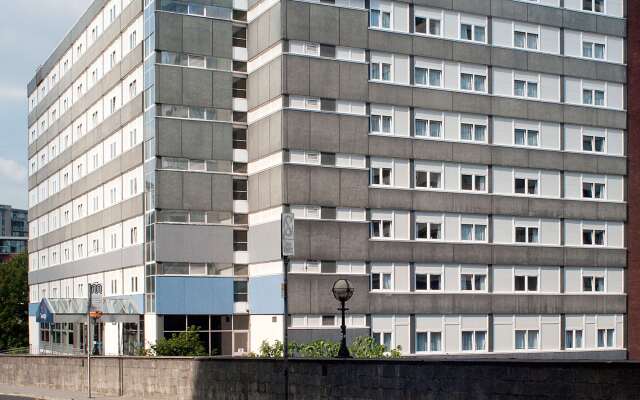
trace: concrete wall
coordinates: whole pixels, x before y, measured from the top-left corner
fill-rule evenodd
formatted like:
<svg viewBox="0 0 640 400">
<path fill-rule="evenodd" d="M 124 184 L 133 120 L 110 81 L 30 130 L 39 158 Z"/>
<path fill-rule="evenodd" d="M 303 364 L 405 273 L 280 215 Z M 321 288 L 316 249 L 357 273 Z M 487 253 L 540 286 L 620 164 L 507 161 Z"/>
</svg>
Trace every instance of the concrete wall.
<svg viewBox="0 0 640 400">
<path fill-rule="evenodd" d="M 334 399 L 338 398 L 381 399 L 521 399 L 542 398 L 550 400 L 559 399 L 634 399 L 640 389 L 640 364 L 629 362 L 612 362 L 481 361 L 467 358 L 463 360 L 414 360 L 291 360 L 289 370 L 289 399 Z M 155 399 L 280 399 L 284 396 L 282 361 L 257 359 L 117 358 L 93 358 L 92 363 L 92 387 L 95 394 Z M 55 357 L 1 356 L 0 361 L 0 384 L 78 391 L 86 390 L 86 359 L 78 357 Z M 64 370 L 64 380 L 58 372 Z"/>
</svg>

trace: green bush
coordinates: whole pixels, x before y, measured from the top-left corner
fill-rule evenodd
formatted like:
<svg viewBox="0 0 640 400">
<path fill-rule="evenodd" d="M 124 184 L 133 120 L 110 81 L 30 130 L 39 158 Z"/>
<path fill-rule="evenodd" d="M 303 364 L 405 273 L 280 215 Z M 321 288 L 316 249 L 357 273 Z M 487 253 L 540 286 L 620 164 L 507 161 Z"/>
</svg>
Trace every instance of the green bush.
<svg viewBox="0 0 640 400">
<path fill-rule="evenodd" d="M 289 355 L 304 358 L 333 358 L 337 357 L 340 346 L 340 342 L 321 340 L 317 340 L 303 344 L 298 344 L 294 342 L 289 342 Z M 361 336 L 354 339 L 349 349 L 352 357 L 363 359 L 388 358 L 396 358 L 401 357 L 400 347 L 387 351 L 384 346 L 374 341 L 373 337 L 365 336 Z M 277 340 L 271 344 L 264 340 L 261 345 L 257 356 L 265 358 L 283 358 L 283 343 Z"/>
<path fill-rule="evenodd" d="M 152 353 L 157 356 L 206 356 L 208 354 L 201 342 L 198 335 L 199 330 L 194 326 L 190 326 L 187 331 L 176 334 L 174 333 L 170 339 L 162 338 L 158 339 L 155 345 L 151 346 Z"/>
</svg>

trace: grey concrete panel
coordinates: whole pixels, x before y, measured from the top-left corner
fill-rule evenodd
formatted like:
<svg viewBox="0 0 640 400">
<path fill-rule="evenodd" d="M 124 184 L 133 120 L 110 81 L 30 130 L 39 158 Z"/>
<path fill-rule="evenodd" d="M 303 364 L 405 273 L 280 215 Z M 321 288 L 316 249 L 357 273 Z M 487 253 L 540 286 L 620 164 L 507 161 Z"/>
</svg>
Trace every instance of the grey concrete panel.
<svg viewBox="0 0 640 400">
<path fill-rule="evenodd" d="M 369 139 L 369 155 L 381 155 L 387 157 L 394 157 L 410 159 L 413 155 L 413 141 L 408 138 L 395 138 L 372 135 Z"/>
<path fill-rule="evenodd" d="M 212 129 L 213 159 L 220 160 L 233 160 L 233 129 L 231 124 L 214 122 L 211 123 Z"/>
<path fill-rule="evenodd" d="M 339 21 L 339 44 L 343 46 L 361 48 L 368 48 L 368 15 L 366 10 L 360 10 L 340 8 Z"/>
<path fill-rule="evenodd" d="M 310 121 L 311 117 L 309 113 L 301 111 L 288 110 L 283 113 L 285 118 L 284 126 L 286 126 L 286 132 L 284 139 L 285 147 L 296 149 L 308 149 L 310 145 Z"/>
<path fill-rule="evenodd" d="M 311 96 L 323 98 L 338 98 L 340 92 L 339 88 L 340 82 L 340 65 L 334 61 L 310 58 L 309 61 L 309 77 L 313 77 L 313 79 L 309 78 L 310 86 L 309 92 Z"/>
<path fill-rule="evenodd" d="M 211 210 L 222 211 L 233 211 L 233 181 L 232 176 L 225 174 L 211 174 Z"/>
<path fill-rule="evenodd" d="M 308 259 L 317 260 L 336 260 L 340 258 L 340 245 L 341 241 L 340 232 L 340 223 L 336 222 L 323 221 L 323 222 L 310 223 L 309 231 L 309 250 Z M 295 223 L 299 225 L 301 221 Z"/>
<path fill-rule="evenodd" d="M 176 52 L 183 52 L 183 17 L 179 14 L 160 12 L 156 12 L 156 45 L 158 49 Z"/>
<path fill-rule="evenodd" d="M 182 157 L 182 125 L 180 120 L 177 120 L 165 118 L 158 118 L 156 121 L 156 136 L 157 154 L 163 156 Z"/>
<path fill-rule="evenodd" d="M 493 16 L 510 19 L 520 19 L 527 16 L 527 4 L 514 1 L 506 0 L 495 0 L 491 2 L 491 15 Z"/>
<path fill-rule="evenodd" d="M 596 68 L 599 63 L 570 57 L 563 57 L 563 69 L 568 72 L 571 76 L 577 76 L 590 79 L 597 79 L 597 70 Z"/>
<path fill-rule="evenodd" d="M 433 57 L 448 60 L 453 60 L 453 43 L 449 40 L 429 37 L 413 36 L 412 53 L 417 56 Z"/>
<path fill-rule="evenodd" d="M 527 56 L 528 56 L 528 69 L 534 71 L 543 73 L 554 74 L 563 74 L 563 64 L 564 57 L 556 55 L 542 54 L 534 52 L 530 52 Z M 573 75 L 570 70 L 568 71 L 564 71 L 567 75 Z"/>
<path fill-rule="evenodd" d="M 182 180 L 183 174 L 179 172 L 171 171 L 156 171 L 156 199 L 157 207 L 161 209 L 181 209 L 183 205 L 182 191 L 183 184 Z"/>
<path fill-rule="evenodd" d="M 192 106 L 210 107 L 212 104 L 213 86 L 212 75 L 212 71 L 202 69 L 184 68 L 182 75 L 182 100 L 180 104 Z"/>
<path fill-rule="evenodd" d="M 597 117 L 596 122 L 594 125 L 599 126 L 612 128 L 616 129 L 627 129 L 627 116 L 626 112 L 613 110 L 603 109 L 597 109 L 595 113 L 596 117 Z"/>
<path fill-rule="evenodd" d="M 608 64 L 594 61 L 596 73 L 594 79 L 613 82 L 626 83 L 627 81 L 627 71 L 626 66 L 622 65 L 614 64 Z"/>
<path fill-rule="evenodd" d="M 335 280 L 342 278 L 348 279 L 354 288 L 354 293 L 348 304 L 353 313 L 368 309 L 370 300 L 369 287 L 369 276 L 347 275 L 317 275 L 289 274 L 289 312 L 292 314 L 319 314 L 326 313 L 335 314 L 336 302 L 331 293 L 331 289 Z"/>
<path fill-rule="evenodd" d="M 462 193 L 455 193 L 452 197 L 452 202 L 450 207 L 457 212 L 464 213 L 487 214 L 486 210 L 491 210 L 492 206 L 491 196 Z"/>
<path fill-rule="evenodd" d="M 335 7 L 329 7 L 322 5 L 310 4 L 309 11 L 309 40 L 313 42 L 336 45 L 340 44 L 339 37 L 340 24 L 339 21 L 339 8 Z"/>
<path fill-rule="evenodd" d="M 452 145 L 452 156 L 453 161 L 457 161 L 469 163 L 486 164 L 490 164 L 492 158 L 491 149 L 485 146 L 481 147 L 476 146 L 466 143 L 458 143 L 454 142 Z"/>
<path fill-rule="evenodd" d="M 412 200 L 412 190 L 395 190 L 377 189 L 373 188 L 369 190 L 369 200 L 367 206 L 368 208 L 383 209 L 412 210 L 413 203 Z"/>
<path fill-rule="evenodd" d="M 415 140 L 413 145 L 414 153 L 413 158 L 418 159 L 445 161 L 452 161 L 454 156 L 453 153 L 453 144 L 449 142 L 417 140 Z"/>
<path fill-rule="evenodd" d="M 310 95 L 310 83 L 309 68 L 310 62 L 309 58 L 296 56 L 288 56 L 284 58 L 285 60 L 285 79 L 283 91 L 287 93 L 301 95 Z"/>
<path fill-rule="evenodd" d="M 216 71 L 212 71 L 212 89 L 213 93 L 212 104 L 214 107 L 228 109 L 232 109 L 232 84 L 233 86 L 232 75 L 230 72 Z"/>
<path fill-rule="evenodd" d="M 339 224 L 340 236 L 340 258 L 344 260 L 366 260 L 368 257 L 368 247 L 369 225 L 368 223 L 351 224 L 349 223 Z"/>
<path fill-rule="evenodd" d="M 366 101 L 368 97 L 368 68 L 367 64 L 358 64 L 346 62 L 339 62 L 339 86 L 338 88 L 339 94 L 338 98 L 362 101 Z"/>
<path fill-rule="evenodd" d="M 452 50 L 453 59 L 462 62 L 468 62 L 487 65 L 491 64 L 491 54 L 490 47 L 488 46 L 462 42 L 454 42 L 453 45 Z"/>
<path fill-rule="evenodd" d="M 367 154 L 368 150 L 368 142 L 369 138 L 368 131 L 368 119 L 365 117 L 352 116 L 346 115 L 339 115 L 339 152 L 357 154 Z"/>
<path fill-rule="evenodd" d="M 232 58 L 232 22 L 217 20 L 213 19 L 211 30 L 212 35 L 211 44 L 212 47 L 211 54 L 216 57 L 228 58 Z"/>
<path fill-rule="evenodd" d="M 182 48 L 185 53 L 195 54 L 210 55 L 212 54 L 212 44 L 213 40 L 212 31 L 212 23 L 210 19 L 191 16 L 183 15 L 182 32 Z"/>
<path fill-rule="evenodd" d="M 449 111 L 453 109 L 453 93 L 448 91 L 431 90 L 420 88 L 414 88 L 412 93 L 413 97 L 412 101 L 414 106 L 419 108 Z"/>
<path fill-rule="evenodd" d="M 616 221 L 621 221 L 626 222 L 628 217 L 627 210 L 627 206 L 624 204 L 602 203 L 597 203 L 597 216 L 593 217 L 589 217 L 589 219 L 597 220 Z M 584 217 L 585 219 L 588 217 Z"/>
<path fill-rule="evenodd" d="M 182 129 L 181 142 L 182 156 L 187 158 L 208 160 L 213 159 L 212 153 L 213 147 L 213 131 L 211 123 L 194 121 L 182 121 Z"/>
<path fill-rule="evenodd" d="M 283 92 L 282 83 L 282 75 L 283 71 L 282 64 L 282 58 L 278 57 L 271 62 L 269 66 L 269 77 L 268 82 L 269 88 L 268 95 L 268 99 L 272 99 L 277 97 Z"/>
<path fill-rule="evenodd" d="M 369 174 L 367 170 L 345 170 L 340 170 L 340 183 L 339 204 L 348 207 L 360 207 L 368 202 L 368 194 L 367 190 L 368 186 L 368 178 Z"/>
<path fill-rule="evenodd" d="M 332 206 L 334 207 L 338 205 L 340 196 L 339 192 L 340 186 L 340 170 L 336 168 L 309 168 L 309 196 L 310 204 L 325 206 Z"/>
<path fill-rule="evenodd" d="M 209 174 L 193 172 L 185 172 L 182 177 L 183 185 L 183 192 L 182 196 L 183 200 L 183 205 L 181 208 L 188 210 L 209 210 L 212 206 L 212 201 L 211 197 L 212 191 L 212 184 L 211 175 Z"/>
<path fill-rule="evenodd" d="M 309 142 L 311 148 L 319 151 L 336 153 L 340 151 L 339 144 L 339 119 L 338 115 L 327 113 L 310 113 L 310 131 Z"/>
<path fill-rule="evenodd" d="M 603 16 L 596 16 L 596 28 L 597 32 L 606 35 L 610 35 L 619 37 L 623 37 L 627 35 L 626 24 L 627 26 L 627 21 L 616 18 L 611 18 Z M 625 2 L 626 6 L 628 4 Z"/>
<path fill-rule="evenodd" d="M 546 24 L 554 26 L 559 27 L 563 25 L 563 18 L 561 10 L 559 10 L 553 7 L 543 7 L 535 5 L 529 5 L 527 9 L 526 21 L 533 23 L 542 24 Z M 524 14 L 522 17 L 524 21 Z"/>
<path fill-rule="evenodd" d="M 545 218 L 567 218 L 565 211 L 565 204 L 573 201 L 568 200 L 552 199 L 539 199 L 533 198 L 528 200 L 529 208 L 529 216 L 539 216 Z M 579 218 L 594 218 L 595 214 L 584 208 Z"/>
<path fill-rule="evenodd" d="M 286 4 L 286 36 L 288 39 L 303 40 L 309 41 L 310 27 L 310 4 L 301 2 L 289 1 L 283 4 Z"/>
<path fill-rule="evenodd" d="M 196 262 L 233 263 L 233 228 L 228 226 L 200 225 L 162 224 L 156 224 L 156 261 L 161 262 Z"/>
<path fill-rule="evenodd" d="M 384 32 L 376 30 L 369 30 L 369 43 L 368 47 L 371 49 L 380 51 L 405 54 L 411 54 L 413 47 L 413 40 L 411 36 L 405 34 L 390 32 Z"/>
<path fill-rule="evenodd" d="M 161 65 L 155 65 L 156 84 L 155 82 L 156 100 L 159 103 L 174 104 L 181 104 L 183 99 L 182 92 L 182 76 L 183 68 Z"/>
<path fill-rule="evenodd" d="M 48 282 L 96 273 L 104 272 L 127 267 L 143 265 L 143 245 L 136 245 L 104 254 L 41 270 L 29 272 L 29 285 Z"/>
<path fill-rule="evenodd" d="M 259 263 L 273 261 L 281 259 L 280 246 L 274 245 L 274 243 L 279 243 L 281 239 L 281 228 L 280 220 L 257 225 L 250 225 L 248 232 L 248 243 L 249 263 Z"/>
<path fill-rule="evenodd" d="M 302 166 L 287 165 L 284 169 L 284 202 L 290 204 L 310 204 L 310 169 Z"/>
<path fill-rule="evenodd" d="M 491 0 L 478 0 L 470 2 L 465 0 L 453 0 L 452 9 L 458 10 L 475 14 L 485 15 L 489 15 L 491 11 Z"/>
<path fill-rule="evenodd" d="M 413 244 L 408 242 L 391 241 L 383 240 L 369 240 L 368 247 L 368 260 L 397 262 L 410 261 L 413 257 Z"/>
<path fill-rule="evenodd" d="M 454 110 L 464 110 L 468 112 L 479 114 L 492 114 L 492 108 L 491 97 L 483 95 L 459 93 L 453 91 L 452 96 L 452 104 Z"/>
<path fill-rule="evenodd" d="M 533 168 L 553 169 L 562 170 L 563 168 L 563 161 L 562 154 L 557 152 L 552 152 L 537 150 L 529 150 L 529 166 Z"/>
<path fill-rule="evenodd" d="M 412 106 L 413 90 L 418 90 L 410 87 L 389 85 L 377 83 L 369 83 L 369 101 L 374 103 L 387 104 L 392 104 L 400 106 Z"/>
</svg>

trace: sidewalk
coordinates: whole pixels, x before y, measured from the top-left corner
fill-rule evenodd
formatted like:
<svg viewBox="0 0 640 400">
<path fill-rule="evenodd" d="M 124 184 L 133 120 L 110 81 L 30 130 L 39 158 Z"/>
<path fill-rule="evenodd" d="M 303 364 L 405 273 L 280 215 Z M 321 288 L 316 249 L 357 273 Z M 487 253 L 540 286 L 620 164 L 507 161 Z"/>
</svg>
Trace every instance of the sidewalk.
<svg viewBox="0 0 640 400">
<path fill-rule="evenodd" d="M 85 393 L 47 389 L 47 388 L 17 386 L 0 384 L 0 395 L 6 395 L 19 396 L 29 398 L 33 398 L 39 400 L 83 400 L 88 399 L 86 391 Z M 134 398 L 128 397 L 118 397 L 106 396 L 98 394 L 92 394 L 92 398 L 104 400 L 134 400 Z"/>
</svg>

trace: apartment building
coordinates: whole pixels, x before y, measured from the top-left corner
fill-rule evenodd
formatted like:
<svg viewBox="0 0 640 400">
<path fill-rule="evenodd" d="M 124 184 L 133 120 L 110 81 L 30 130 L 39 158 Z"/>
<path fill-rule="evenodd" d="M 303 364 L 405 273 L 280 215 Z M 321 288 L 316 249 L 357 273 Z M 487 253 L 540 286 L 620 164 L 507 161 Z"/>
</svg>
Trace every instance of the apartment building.
<svg viewBox="0 0 640 400">
<path fill-rule="evenodd" d="M 210 354 L 241 354 L 257 350 L 263 341 L 281 340 L 284 322 L 291 341 L 339 337 L 339 321 L 330 286 L 344 276 L 356 286 L 347 321 L 348 337 L 366 335 L 409 356 L 456 354 L 527 357 L 625 359 L 635 341 L 630 327 L 633 285 L 640 284 L 627 267 L 632 258 L 627 207 L 629 171 L 627 6 L 623 0 L 485 0 L 470 2 L 427 0 L 415 2 L 376 0 L 198 0 L 96 0 L 29 84 L 31 351 L 84 351 L 87 285 L 102 283 L 105 313 L 94 328 L 102 354 L 122 354 L 195 325 Z M 296 219 L 295 254 L 288 265 L 289 315 L 283 319 L 282 285 L 285 271 L 280 251 L 281 213 L 292 212 Z"/>
<path fill-rule="evenodd" d="M 0 262 L 6 261 L 17 254 L 27 251 L 28 232 L 27 210 L 15 209 L 8 205 L 0 205 Z"/>
</svg>

